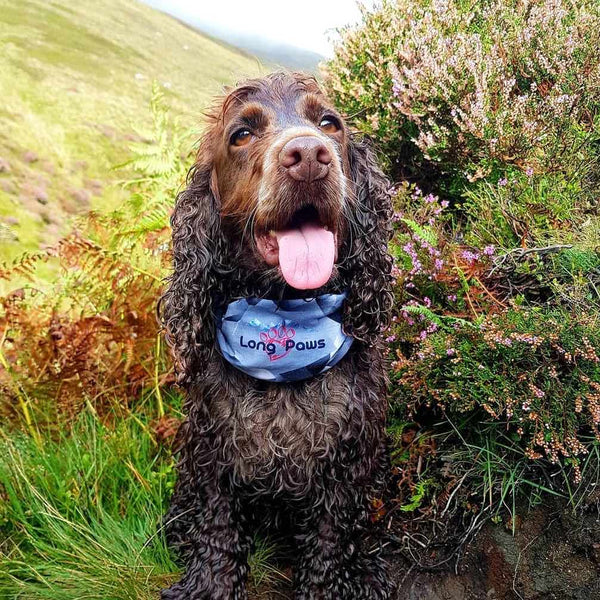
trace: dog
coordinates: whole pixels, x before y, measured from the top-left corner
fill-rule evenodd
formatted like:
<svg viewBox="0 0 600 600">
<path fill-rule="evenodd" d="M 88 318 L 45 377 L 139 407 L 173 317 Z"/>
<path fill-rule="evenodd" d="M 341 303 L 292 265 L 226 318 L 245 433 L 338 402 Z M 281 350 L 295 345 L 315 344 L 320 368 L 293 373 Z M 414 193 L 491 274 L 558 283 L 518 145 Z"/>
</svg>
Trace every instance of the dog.
<svg viewBox="0 0 600 600">
<path fill-rule="evenodd" d="M 231 91 L 207 114 L 209 121 L 184 190 L 178 195 L 172 216 L 173 272 L 158 307 L 174 360 L 177 383 L 186 391 L 185 418 L 177 434 L 178 478 L 165 522 L 168 540 L 187 568 L 181 580 L 162 592 L 163 600 L 246 599 L 247 560 L 257 526 L 287 524 L 295 548 L 294 587 L 297 599 L 387 599 L 391 594 L 383 558 L 366 547 L 370 500 L 381 491 L 388 468 L 385 433 L 387 379 L 381 332 L 389 320 L 392 301 L 391 257 L 388 251 L 392 219 L 390 188 L 369 145 L 352 132 L 313 78 L 301 74 L 280 72 L 246 81 Z"/>
</svg>

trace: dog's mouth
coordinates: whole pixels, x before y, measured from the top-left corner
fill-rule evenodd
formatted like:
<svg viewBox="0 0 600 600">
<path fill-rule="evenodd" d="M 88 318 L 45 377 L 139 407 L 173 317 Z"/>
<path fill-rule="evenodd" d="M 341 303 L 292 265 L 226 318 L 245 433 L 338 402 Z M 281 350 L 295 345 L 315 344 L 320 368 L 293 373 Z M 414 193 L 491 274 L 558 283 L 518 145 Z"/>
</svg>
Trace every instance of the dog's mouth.
<svg viewBox="0 0 600 600">
<path fill-rule="evenodd" d="M 329 281 L 337 255 L 337 235 L 335 224 L 322 217 L 314 205 L 308 205 L 296 211 L 284 228 L 256 235 L 257 249 L 267 264 L 273 266 L 278 265 L 287 284 L 298 290 L 317 289 Z"/>
</svg>

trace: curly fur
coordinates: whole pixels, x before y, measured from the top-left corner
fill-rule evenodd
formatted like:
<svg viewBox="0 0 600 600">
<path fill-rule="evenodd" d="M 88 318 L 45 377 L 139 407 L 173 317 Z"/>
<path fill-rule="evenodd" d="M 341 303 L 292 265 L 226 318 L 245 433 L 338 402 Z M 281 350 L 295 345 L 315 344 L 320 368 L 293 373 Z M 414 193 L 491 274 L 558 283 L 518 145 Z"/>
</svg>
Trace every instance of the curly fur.
<svg viewBox="0 0 600 600">
<path fill-rule="evenodd" d="M 340 245 L 336 275 L 319 293 L 348 290 L 343 326 L 356 340 L 347 356 L 333 369 L 310 380 L 287 384 L 258 381 L 233 368 L 215 351 L 214 310 L 232 299 L 251 295 L 274 297 L 291 293 L 275 270 L 262 265 L 251 252 L 252 240 L 247 236 L 249 212 L 244 213 L 238 230 L 223 209 L 225 200 L 214 170 L 226 112 L 248 94 L 261 98 L 257 91 L 286 99 L 289 94 L 319 93 L 313 81 L 296 75 L 277 74 L 247 83 L 233 91 L 219 106 L 172 216 L 174 271 L 160 305 L 167 340 L 173 351 L 179 383 L 187 392 L 185 411 L 187 416 L 178 433 L 179 477 L 165 522 L 170 542 L 187 567 L 182 580 L 162 592 L 163 600 L 246 599 L 247 559 L 254 529 L 265 522 L 276 524 L 287 518 L 299 555 L 293 576 L 297 599 L 387 599 L 390 593 L 382 558 L 366 552 L 363 541 L 368 527 L 368 499 L 382 487 L 387 462 L 384 433 L 387 385 L 380 335 L 391 309 L 391 260 L 386 247 L 391 233 L 391 211 L 387 183 L 366 143 L 348 136 L 339 143 L 349 185 L 343 214 L 345 235 Z"/>
</svg>

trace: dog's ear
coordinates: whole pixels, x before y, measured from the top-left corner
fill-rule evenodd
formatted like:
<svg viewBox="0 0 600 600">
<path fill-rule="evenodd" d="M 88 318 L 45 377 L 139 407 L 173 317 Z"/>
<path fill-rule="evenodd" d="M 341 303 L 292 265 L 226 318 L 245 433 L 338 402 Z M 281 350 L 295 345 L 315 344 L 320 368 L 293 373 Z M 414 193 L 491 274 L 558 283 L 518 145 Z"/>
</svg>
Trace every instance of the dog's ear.
<svg viewBox="0 0 600 600">
<path fill-rule="evenodd" d="M 370 345 L 376 341 L 383 327 L 388 325 L 393 302 L 391 269 L 392 259 L 388 251 L 388 243 L 392 234 L 392 213 L 390 184 L 378 166 L 374 152 L 365 140 L 352 139 L 348 146 L 350 176 L 354 190 L 354 196 L 349 203 L 351 235 L 348 256 L 343 267 L 348 283 L 348 294 L 345 306 L 344 326 L 346 332 L 353 337 Z"/>
<path fill-rule="evenodd" d="M 159 313 L 165 332 L 166 339 L 173 352 L 178 384 L 187 385 L 201 372 L 214 347 L 215 329 L 213 310 L 213 300 L 223 281 L 223 258 L 225 254 L 225 244 L 221 229 L 220 204 L 214 176 L 209 139 L 205 138 L 196 162 L 188 174 L 186 188 L 178 195 L 171 219 L 173 250 L 173 272 L 169 279 L 168 286 L 159 303 Z"/>
</svg>

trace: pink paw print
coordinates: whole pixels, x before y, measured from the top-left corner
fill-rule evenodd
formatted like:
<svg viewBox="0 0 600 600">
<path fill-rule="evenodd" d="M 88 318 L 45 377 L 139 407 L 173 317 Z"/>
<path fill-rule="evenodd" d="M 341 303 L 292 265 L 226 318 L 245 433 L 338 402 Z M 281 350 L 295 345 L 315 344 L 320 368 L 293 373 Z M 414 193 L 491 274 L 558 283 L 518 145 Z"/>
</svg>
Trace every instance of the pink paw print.
<svg viewBox="0 0 600 600">
<path fill-rule="evenodd" d="M 265 344 L 272 343 L 278 344 L 285 348 L 287 344 L 287 341 L 295 336 L 295 331 L 292 327 L 288 328 L 287 329 L 285 325 L 281 325 L 279 328 L 275 327 L 271 328 L 268 332 L 264 332 L 260 333 L 260 338 Z"/>
</svg>

